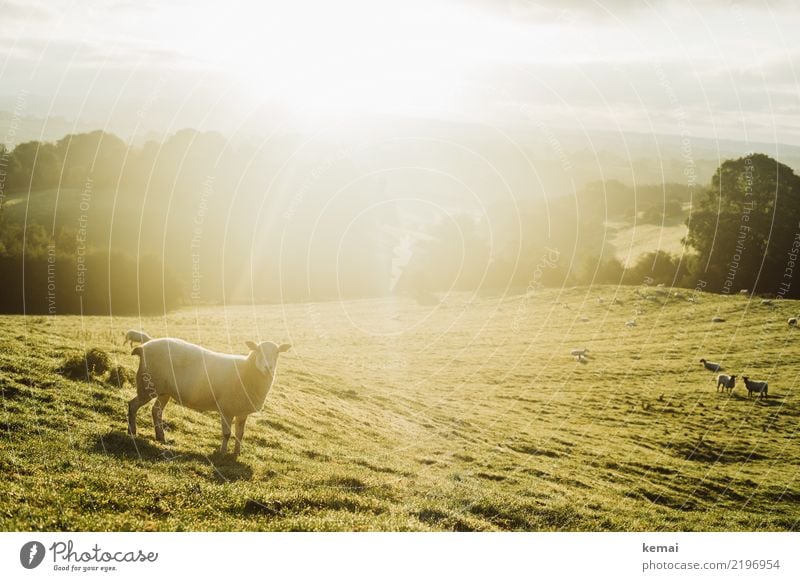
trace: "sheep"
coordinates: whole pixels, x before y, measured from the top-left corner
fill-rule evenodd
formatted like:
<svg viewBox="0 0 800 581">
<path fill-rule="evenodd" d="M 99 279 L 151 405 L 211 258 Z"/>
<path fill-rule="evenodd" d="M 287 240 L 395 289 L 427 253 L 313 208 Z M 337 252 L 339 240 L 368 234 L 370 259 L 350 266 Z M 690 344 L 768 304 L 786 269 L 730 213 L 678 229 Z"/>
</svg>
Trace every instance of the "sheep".
<svg viewBox="0 0 800 581">
<path fill-rule="evenodd" d="M 718 363 L 710 362 L 703 358 L 704 359 L 700 359 L 700 364 L 701 362 L 708 371 L 718 372 L 722 370 L 722 366 Z"/>
<path fill-rule="evenodd" d="M 796 327 L 798 323 L 798 319 L 795 317 L 790 317 L 787 322 L 789 327 Z"/>
<path fill-rule="evenodd" d="M 636 319 L 632 319 L 625 322 L 626 327 L 635 327 L 637 324 Z"/>
<path fill-rule="evenodd" d="M 747 376 L 743 376 L 743 380 L 748 391 L 748 397 L 751 397 L 753 393 L 761 394 L 760 395 L 761 398 L 768 398 L 768 383 L 764 381 L 751 381 Z"/>
<path fill-rule="evenodd" d="M 767 306 L 771 306 L 774 304 L 773 300 L 769 299 L 762 299 L 761 301 L 761 305 Z"/>
<path fill-rule="evenodd" d="M 721 323 L 725 322 L 725 319 L 723 317 L 717 316 L 713 316 L 711 320 L 712 323 Z"/>
<path fill-rule="evenodd" d="M 132 348 L 135 343 L 143 344 L 153 339 L 148 335 L 145 332 L 131 329 L 126 332 L 125 337 L 123 344 L 124 345 L 130 342 Z"/>
<path fill-rule="evenodd" d="M 720 391 L 721 386 L 723 391 L 727 389 L 729 394 L 734 389 L 735 385 L 736 375 L 727 375 L 721 374 L 717 376 L 717 391 Z"/>
<path fill-rule="evenodd" d="M 586 357 L 588 352 L 588 348 L 585 348 L 581 349 L 575 349 L 571 350 L 571 355 L 576 357 L 580 356 L 581 357 Z"/>
<path fill-rule="evenodd" d="M 163 411 L 171 397 L 180 405 L 199 411 L 219 411 L 221 418 L 222 437 L 219 453 L 226 454 L 232 426 L 235 422 L 235 456 L 239 456 L 247 416 L 261 409 L 275 378 L 278 354 L 290 350 L 290 344 L 278 345 L 272 342 L 245 342 L 250 351 L 247 356 L 222 354 L 176 338 L 164 338 L 149 341 L 133 349 L 132 354 L 141 357 L 136 377 L 137 395 L 128 402 L 128 434 L 136 436 L 136 415 L 139 408 L 155 398 L 152 411 L 157 441 L 165 442 L 162 417 Z"/>
<path fill-rule="evenodd" d="M 749 289 L 741 289 L 739 292 L 739 294 L 745 296 L 750 294 L 750 293 Z"/>
</svg>

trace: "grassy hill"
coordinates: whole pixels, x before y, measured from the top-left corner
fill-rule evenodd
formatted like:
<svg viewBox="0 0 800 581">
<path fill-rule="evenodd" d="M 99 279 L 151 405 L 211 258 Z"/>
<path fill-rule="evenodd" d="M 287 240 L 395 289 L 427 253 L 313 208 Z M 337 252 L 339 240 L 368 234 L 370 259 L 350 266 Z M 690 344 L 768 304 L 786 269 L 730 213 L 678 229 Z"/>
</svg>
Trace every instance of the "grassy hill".
<svg viewBox="0 0 800 581">
<path fill-rule="evenodd" d="M 756 299 L 698 294 L 695 303 L 652 289 L 593 287 L 503 297 L 452 295 L 435 307 L 398 299 L 281 306 L 186 309 L 161 318 L 2 317 L 0 328 L 0 530 L 800 530 L 800 399 L 796 390 L 800 331 L 787 328 L 786 321 L 800 306 L 785 300 L 768 307 Z M 137 360 L 119 343 L 127 327 L 145 328 L 150 334 L 177 336 L 227 352 L 244 352 L 244 340 L 290 340 L 296 348 L 281 358 L 277 381 L 262 413 L 251 418 L 239 460 L 212 454 L 219 441 L 218 416 L 167 406 L 167 445 L 155 442 L 148 407 L 139 413 L 139 438 L 126 436 L 125 409 L 133 388 L 68 380 L 54 371 L 68 355 L 94 346 L 108 351 L 115 361 L 133 369 Z M 770 398 L 751 401 L 740 384 L 731 395 L 716 393 L 712 376 L 697 361 L 702 357 L 721 362 L 727 371 L 770 381 Z M 589 347 L 590 359 L 582 365 L 569 355 L 575 347 Z M 710 323 L 715 314 L 727 322 Z"/>
</svg>

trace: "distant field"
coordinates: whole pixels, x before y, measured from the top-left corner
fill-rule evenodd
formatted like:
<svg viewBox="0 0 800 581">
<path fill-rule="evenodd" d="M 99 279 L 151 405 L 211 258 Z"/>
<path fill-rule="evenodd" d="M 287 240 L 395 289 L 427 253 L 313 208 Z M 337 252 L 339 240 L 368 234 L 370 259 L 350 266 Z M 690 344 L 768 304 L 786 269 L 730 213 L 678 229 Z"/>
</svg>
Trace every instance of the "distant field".
<svg viewBox="0 0 800 581">
<path fill-rule="evenodd" d="M 607 223 L 607 230 L 609 237 L 607 242 L 615 249 L 614 256 L 626 267 L 633 266 L 642 255 L 652 251 L 659 250 L 680 256 L 684 253 L 684 247 L 681 241 L 687 234 L 688 230 L 687 226 L 683 223 L 667 225 L 638 223 L 634 227 L 629 222 Z"/>
<path fill-rule="evenodd" d="M 0 325 L 0 529 L 5 530 L 747 530 L 800 530 L 800 401 L 797 390 L 800 331 L 787 328 L 786 318 L 800 312 L 798 303 L 783 300 L 772 307 L 741 297 L 698 296 L 697 304 L 630 287 L 594 287 L 503 297 L 450 296 L 440 306 L 422 306 L 403 299 L 298 305 L 186 309 L 158 319 L 3 316 Z M 211 455 L 220 441 L 217 415 L 192 412 L 171 404 L 166 409 L 168 445 L 155 442 L 148 406 L 139 413 L 139 438 L 125 434 L 125 408 L 135 390 L 66 380 L 54 371 L 67 354 L 98 346 L 132 369 L 136 360 L 119 342 L 128 327 L 184 338 L 219 350 L 243 353 L 245 340 L 290 340 L 296 348 L 280 360 L 277 381 L 262 413 L 251 418 L 239 461 Z M 749 400 L 741 384 L 730 396 L 716 393 L 712 376 L 697 361 L 702 357 L 721 362 L 728 371 L 770 381 L 767 401 Z M 591 356 L 587 364 L 577 363 L 568 352 L 586 346 Z M 711 324 L 714 314 L 727 322 Z M 636 327 L 623 324 L 636 316 Z"/>
</svg>

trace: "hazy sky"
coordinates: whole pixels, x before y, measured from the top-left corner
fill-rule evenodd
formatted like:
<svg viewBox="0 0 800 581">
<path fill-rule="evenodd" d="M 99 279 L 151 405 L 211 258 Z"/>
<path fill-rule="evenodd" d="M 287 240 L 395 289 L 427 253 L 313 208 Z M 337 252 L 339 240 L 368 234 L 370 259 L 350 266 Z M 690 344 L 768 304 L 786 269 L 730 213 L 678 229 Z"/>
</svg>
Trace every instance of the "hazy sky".
<svg viewBox="0 0 800 581">
<path fill-rule="evenodd" d="M 304 129 L 374 114 L 428 117 L 524 127 L 542 123 L 563 128 L 623 130 L 800 144 L 800 40 L 800 3 L 793 1 L 668 0 L 472 1 L 373 1 L 199 2 L 180 0 L 134 1 L 0 0 L 0 106 L 7 111 L 24 95 L 24 114 L 55 115 L 125 134 L 172 130 L 186 126 L 221 129 L 230 134 L 274 125 L 276 119 Z"/>
</svg>

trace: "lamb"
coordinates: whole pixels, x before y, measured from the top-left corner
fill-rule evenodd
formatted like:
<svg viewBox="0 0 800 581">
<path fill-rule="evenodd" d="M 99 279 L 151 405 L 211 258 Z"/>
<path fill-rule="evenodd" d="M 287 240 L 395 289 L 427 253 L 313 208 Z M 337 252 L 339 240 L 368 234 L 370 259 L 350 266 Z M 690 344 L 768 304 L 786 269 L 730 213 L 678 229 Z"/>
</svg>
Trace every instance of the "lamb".
<svg viewBox="0 0 800 581">
<path fill-rule="evenodd" d="M 245 342 L 251 352 L 246 356 L 222 354 L 176 338 L 164 338 L 149 341 L 133 349 L 132 354 L 141 357 L 136 377 L 137 395 L 128 403 L 128 433 L 136 436 L 136 416 L 138 409 L 155 397 L 152 411 L 156 440 L 165 442 L 162 417 L 163 411 L 171 397 L 180 405 L 199 411 L 219 411 L 221 418 L 222 437 L 219 453 L 225 455 L 231 432 L 231 425 L 235 423 L 235 456 L 239 456 L 247 416 L 261 409 L 275 378 L 278 354 L 290 350 L 290 344 L 279 345 L 268 341 L 257 344 L 251 341 Z"/>
<path fill-rule="evenodd" d="M 727 389 L 728 393 L 731 393 L 735 386 L 736 375 L 727 375 L 721 374 L 717 376 L 717 391 L 720 391 L 721 386 L 723 391 Z"/>
<path fill-rule="evenodd" d="M 148 335 L 145 332 L 131 329 L 126 332 L 125 337 L 123 344 L 124 345 L 130 342 L 131 346 L 135 343 L 143 344 L 153 339 Z"/>
<path fill-rule="evenodd" d="M 700 359 L 700 362 L 704 365 L 705 369 L 710 370 L 708 371 L 718 372 L 722 370 L 722 366 L 718 363 L 710 362 L 705 359 Z"/>
<path fill-rule="evenodd" d="M 753 393 L 760 394 L 760 398 L 764 398 L 768 397 L 768 383 L 764 381 L 751 381 L 747 376 L 743 376 L 744 383 L 748 391 L 748 397 L 751 397 Z"/>
<path fill-rule="evenodd" d="M 789 327 L 796 327 L 798 323 L 798 319 L 795 317 L 790 317 L 787 322 Z"/>
</svg>

